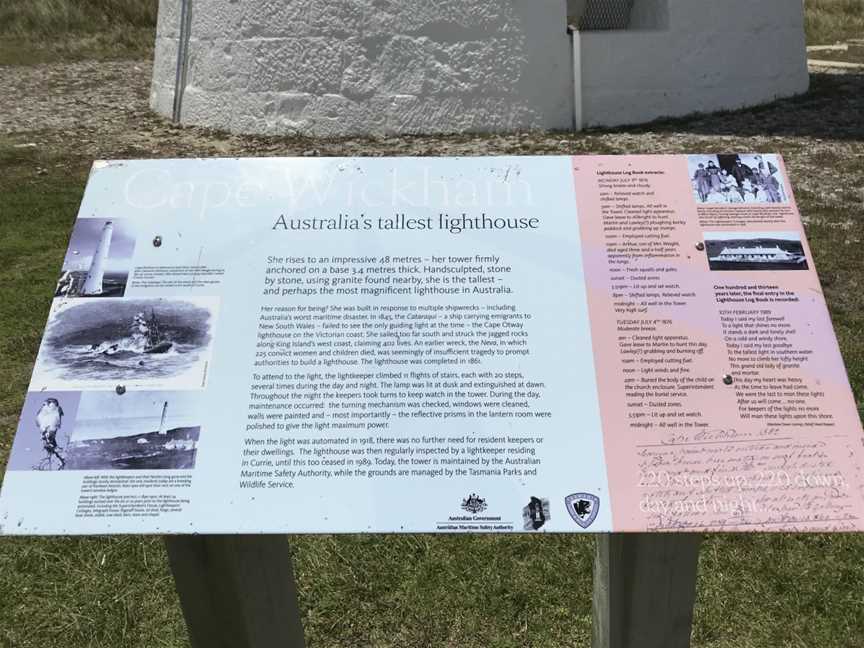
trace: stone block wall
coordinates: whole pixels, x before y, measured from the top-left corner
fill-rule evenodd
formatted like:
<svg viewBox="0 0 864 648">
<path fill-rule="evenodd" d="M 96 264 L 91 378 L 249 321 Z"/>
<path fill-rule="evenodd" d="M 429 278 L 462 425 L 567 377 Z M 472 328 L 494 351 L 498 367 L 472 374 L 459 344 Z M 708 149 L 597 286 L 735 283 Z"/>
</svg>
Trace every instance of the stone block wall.
<svg viewBox="0 0 864 648">
<path fill-rule="evenodd" d="M 528 129 L 568 128 L 572 125 L 573 84 L 565 0 L 212 0 L 191 0 L 191 32 L 187 78 L 180 121 L 246 133 L 334 136 L 362 134 L 474 132 Z M 160 0 L 151 106 L 162 115 L 171 115 L 179 32 L 180 0 Z"/>
<path fill-rule="evenodd" d="M 566 30 L 568 12 L 585 10 L 587 0 L 191 0 L 191 23 L 187 80 L 180 121 L 239 133 L 298 134 L 315 137 L 425 133 L 486 132 L 538 129 L 570 129 L 579 104 L 584 127 L 641 123 L 658 118 L 755 105 L 806 91 L 808 85 L 802 0 L 589 0 L 593 3 L 614 2 L 632 6 L 628 30 L 582 31 L 577 37 L 581 63 L 575 84 L 571 42 Z M 160 0 L 151 102 L 155 111 L 170 117 L 172 112 L 181 0 Z"/>
</svg>

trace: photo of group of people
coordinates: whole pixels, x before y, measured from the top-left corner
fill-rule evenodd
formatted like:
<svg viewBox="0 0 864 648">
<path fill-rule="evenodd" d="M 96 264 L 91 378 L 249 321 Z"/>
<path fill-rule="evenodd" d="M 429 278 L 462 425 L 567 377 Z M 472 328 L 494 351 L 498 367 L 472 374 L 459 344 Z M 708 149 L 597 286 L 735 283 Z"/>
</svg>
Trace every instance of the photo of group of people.
<svg viewBox="0 0 864 648">
<path fill-rule="evenodd" d="M 719 155 L 698 155 L 688 156 L 688 168 L 695 198 L 698 203 L 710 204 L 715 203 L 788 203 L 788 194 L 779 161 L 775 155 L 745 154 L 721 154 Z"/>
</svg>

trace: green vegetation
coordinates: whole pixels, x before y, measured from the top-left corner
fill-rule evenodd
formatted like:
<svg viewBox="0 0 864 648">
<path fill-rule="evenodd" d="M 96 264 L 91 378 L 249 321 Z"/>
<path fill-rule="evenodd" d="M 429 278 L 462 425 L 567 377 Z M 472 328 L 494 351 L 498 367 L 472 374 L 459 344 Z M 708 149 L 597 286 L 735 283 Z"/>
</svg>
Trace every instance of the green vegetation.
<svg viewBox="0 0 864 648">
<path fill-rule="evenodd" d="M 808 44 L 812 45 L 821 44 L 832 44 L 836 42 L 843 42 L 851 38 L 864 38 L 864 0 L 805 0 L 805 26 Z"/>
<path fill-rule="evenodd" d="M 46 62 L 55 60 L 137 58 L 149 56 L 153 46 L 158 0 L 4 0 L 0 5 L 0 64 L 24 64 Z M 864 0 L 805 0 L 807 44 L 828 44 L 854 37 L 864 38 Z"/>
<path fill-rule="evenodd" d="M 7 0 L 0 8 L 0 34 L 22 37 L 36 36 L 46 38 L 65 33 L 79 34 L 100 32 L 115 28 L 152 28 L 155 24 L 157 2 L 153 0 Z"/>
<path fill-rule="evenodd" d="M 0 4 L 0 64 L 27 64 L 58 60 L 85 59 L 137 58 L 149 55 L 153 45 L 157 11 L 157 0 L 3 0 Z"/>
</svg>

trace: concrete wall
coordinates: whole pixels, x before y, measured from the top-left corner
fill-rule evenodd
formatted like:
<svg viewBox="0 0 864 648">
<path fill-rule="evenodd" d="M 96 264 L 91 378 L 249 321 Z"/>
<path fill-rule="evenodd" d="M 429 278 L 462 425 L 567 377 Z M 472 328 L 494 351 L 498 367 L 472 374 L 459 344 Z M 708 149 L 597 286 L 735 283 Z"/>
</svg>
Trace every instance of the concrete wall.
<svg viewBox="0 0 864 648">
<path fill-rule="evenodd" d="M 573 86 L 569 38 L 566 33 L 566 0 L 191 0 L 192 12 L 187 85 L 183 97 L 181 122 L 247 133 L 335 136 L 360 134 L 425 133 L 570 128 L 573 114 Z M 180 0 L 160 0 L 151 105 L 160 114 L 171 116 L 178 42 Z"/>
<path fill-rule="evenodd" d="M 584 126 L 610 126 L 644 122 L 663 117 L 738 108 L 767 102 L 806 91 L 808 80 L 801 0 L 668 0 L 668 8 L 656 0 L 636 0 L 633 14 L 646 27 L 657 18 L 669 23 L 666 29 L 581 33 L 582 114 Z"/>
</svg>

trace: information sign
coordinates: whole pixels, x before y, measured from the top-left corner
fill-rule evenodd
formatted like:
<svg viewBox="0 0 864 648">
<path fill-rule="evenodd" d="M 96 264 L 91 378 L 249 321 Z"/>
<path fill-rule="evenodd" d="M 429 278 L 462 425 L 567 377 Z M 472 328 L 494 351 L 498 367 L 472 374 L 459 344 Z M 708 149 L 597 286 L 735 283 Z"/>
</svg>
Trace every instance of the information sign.
<svg viewBox="0 0 864 648">
<path fill-rule="evenodd" d="M 861 530 L 864 526 L 864 450 L 861 426 L 784 164 L 778 155 L 741 155 L 443 158 L 301 158 L 115 161 L 94 163 L 59 278 L 0 494 L 0 532 L 7 534 L 441 532 L 581 532 L 699 530 L 776 531 Z"/>
</svg>

